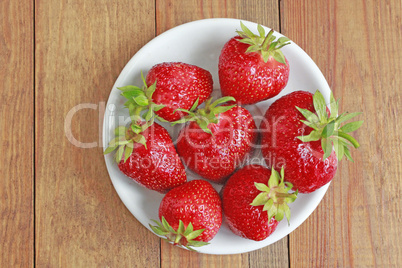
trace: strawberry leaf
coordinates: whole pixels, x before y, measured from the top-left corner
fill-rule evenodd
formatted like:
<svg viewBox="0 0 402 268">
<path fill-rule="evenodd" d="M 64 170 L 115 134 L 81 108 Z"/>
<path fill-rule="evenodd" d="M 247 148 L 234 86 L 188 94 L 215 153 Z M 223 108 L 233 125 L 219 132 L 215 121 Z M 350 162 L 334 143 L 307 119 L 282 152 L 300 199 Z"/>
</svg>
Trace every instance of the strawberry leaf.
<svg viewBox="0 0 402 268">
<path fill-rule="evenodd" d="M 141 131 L 142 133 L 142 129 L 141 126 L 140 126 L 136 124 L 132 124 L 131 127 L 131 129 L 134 133 L 139 134 Z"/>
<path fill-rule="evenodd" d="M 325 138 L 321 139 L 321 145 L 324 152 L 323 160 L 324 160 L 330 156 L 332 152 L 332 142 L 328 139 Z"/>
<path fill-rule="evenodd" d="M 131 146 L 130 144 L 127 144 L 125 147 L 124 158 L 124 162 L 126 162 L 128 158 L 129 158 L 133 151 L 133 147 L 131 142 Z"/>
<path fill-rule="evenodd" d="M 115 136 L 125 136 L 127 131 L 126 127 L 124 126 L 120 126 L 116 128 L 114 132 L 115 134 Z"/>
<path fill-rule="evenodd" d="M 332 121 L 326 125 L 323 130 L 321 135 L 323 138 L 327 138 L 333 135 L 334 131 L 335 125 L 334 121 Z"/>
<path fill-rule="evenodd" d="M 316 141 L 320 139 L 321 139 L 321 133 L 318 131 L 315 130 L 311 131 L 309 135 L 305 136 L 300 136 L 296 137 L 298 138 L 302 141 L 305 142 Z"/>
<path fill-rule="evenodd" d="M 116 162 L 119 163 L 122 159 L 124 151 L 125 146 L 120 146 L 117 151 L 116 155 L 115 156 Z"/>
<path fill-rule="evenodd" d="M 344 125 L 340 128 L 340 130 L 346 133 L 352 132 L 358 130 L 356 129 L 360 128 L 364 121 L 354 121 L 356 122 L 351 122 Z"/>
<path fill-rule="evenodd" d="M 284 56 L 282 52 L 278 50 L 276 50 L 273 55 L 274 59 L 279 62 L 285 64 L 286 64 L 286 61 Z M 264 61 L 266 62 L 265 59 Z"/>
<path fill-rule="evenodd" d="M 237 105 L 232 105 L 230 106 L 219 106 L 214 108 L 213 110 L 213 114 L 216 115 L 223 113 L 231 109 Z"/>
<path fill-rule="evenodd" d="M 256 35 L 249 30 L 243 23 L 244 22 L 240 22 L 241 28 L 244 33 L 248 36 L 252 37 L 256 37 Z"/>
<path fill-rule="evenodd" d="M 349 161 L 354 162 L 350 153 L 350 151 L 348 147 L 344 147 L 344 154 L 347 158 Z"/>
<path fill-rule="evenodd" d="M 193 111 L 198 107 L 199 103 L 199 99 L 198 97 L 192 106 L 189 111 Z"/>
<path fill-rule="evenodd" d="M 116 143 L 115 145 L 107 147 L 105 151 L 104 152 L 105 155 L 110 153 L 114 151 L 118 146 Z"/>
<path fill-rule="evenodd" d="M 212 109 L 216 107 L 218 105 L 231 101 L 236 101 L 234 97 L 228 96 L 224 97 L 218 99 L 211 104 L 209 108 Z"/>
<path fill-rule="evenodd" d="M 134 101 L 140 106 L 147 106 L 149 103 L 148 98 L 144 95 L 140 95 L 138 96 L 133 98 Z"/>
<path fill-rule="evenodd" d="M 205 229 L 199 229 L 201 230 L 197 230 L 190 233 L 186 236 L 187 240 L 192 240 L 199 236 Z"/>
<path fill-rule="evenodd" d="M 334 147 L 336 155 L 338 160 L 341 161 L 343 157 L 344 153 L 344 149 L 345 147 L 341 144 L 338 142 L 337 144 L 335 141 L 335 145 Z"/>
<path fill-rule="evenodd" d="M 261 38 L 265 38 L 265 29 L 259 24 L 258 23 L 257 29 Z"/>
<path fill-rule="evenodd" d="M 332 120 L 336 118 L 338 114 L 339 101 L 336 101 L 333 95 L 332 91 L 331 90 L 330 97 L 330 108 L 331 114 L 329 118 L 329 120 Z"/>
<path fill-rule="evenodd" d="M 191 244 L 191 246 L 195 247 L 199 247 L 204 246 L 210 244 L 207 242 L 201 241 L 197 241 L 193 240 Z M 188 247 L 189 249 L 194 251 L 195 250 L 190 247 Z"/>
<path fill-rule="evenodd" d="M 163 215 L 162 217 L 162 223 L 158 222 L 159 221 L 152 220 L 156 225 L 156 226 L 149 224 L 149 225 L 153 232 L 160 236 L 164 236 L 161 238 L 168 242 L 172 242 L 175 245 L 186 248 L 192 251 L 196 251 L 191 247 L 199 247 L 204 246 L 209 244 L 208 242 L 193 240 L 198 237 L 203 233 L 205 229 L 194 230 L 193 226 L 191 222 L 186 227 L 182 220 L 179 220 L 179 225 L 177 230 L 173 229 L 171 225 L 167 221 Z"/>
<path fill-rule="evenodd" d="M 136 86 L 131 85 L 127 85 L 127 86 L 120 87 L 116 87 L 120 90 L 124 92 L 134 92 L 138 91 L 140 95 L 141 92 L 142 94 L 142 89 Z"/>
<path fill-rule="evenodd" d="M 236 31 L 241 38 L 237 41 L 247 44 L 251 46 L 246 50 L 246 53 L 260 53 L 266 63 L 271 56 L 276 60 L 282 64 L 286 64 L 285 58 L 283 54 L 280 50 L 283 46 L 290 44 L 289 39 L 285 37 L 280 37 L 277 41 L 273 41 L 277 38 L 273 35 L 275 31 L 271 29 L 265 37 L 265 29 L 260 25 L 257 26 L 258 34 L 260 35 L 256 35 L 241 22 L 240 23 L 242 31 Z"/>
<path fill-rule="evenodd" d="M 277 212 L 276 213 L 275 218 L 277 221 L 281 221 L 283 219 L 284 215 L 284 211 L 283 206 L 282 204 L 278 204 L 277 208 Z"/>
<path fill-rule="evenodd" d="M 315 110 L 316 111 L 320 122 L 322 123 L 326 123 L 328 116 L 326 110 L 327 106 L 326 105 L 325 100 L 323 96 L 319 90 L 317 90 L 314 95 L 313 98 L 313 102 Z"/>
<path fill-rule="evenodd" d="M 305 117 L 307 121 L 312 122 L 310 123 L 315 124 L 319 122 L 319 117 L 318 119 L 317 115 L 310 111 L 306 109 L 302 109 L 296 106 L 296 109 L 300 112 L 301 112 L 304 117 Z"/>
<path fill-rule="evenodd" d="M 179 220 L 179 226 L 177 232 L 178 233 L 184 233 L 185 229 L 184 224 L 182 220 Z"/>
<path fill-rule="evenodd" d="M 313 97 L 313 102 L 314 108 L 317 114 L 315 114 L 307 110 L 296 107 L 303 115 L 308 120 L 299 120 L 306 125 L 314 129 L 308 136 L 298 136 L 297 138 L 304 142 L 316 141 L 321 139 L 321 145 L 324 152 L 324 160 L 331 155 L 332 149 L 332 142 L 334 145 L 335 151 L 337 158 L 340 161 L 345 154 L 348 160 L 352 160 L 348 147 L 351 145 L 357 148 L 361 145 L 352 136 L 346 133 L 355 131 L 363 125 L 363 121 L 359 121 L 348 123 L 342 126 L 340 124 L 360 114 L 361 113 L 344 113 L 338 116 L 339 101 L 336 101 L 332 93 L 330 95 L 330 106 L 331 112 L 329 116 L 326 111 L 327 107 L 323 95 L 317 90 Z"/>
<path fill-rule="evenodd" d="M 265 205 L 267 202 L 269 198 L 267 194 L 266 195 L 265 191 L 263 192 L 258 194 L 254 199 L 250 205 L 255 206 Z"/>
<path fill-rule="evenodd" d="M 338 116 L 336 120 L 334 121 L 339 124 L 343 122 L 347 121 L 361 114 L 361 112 L 356 112 L 352 113 L 345 113 L 340 116 Z"/>
<path fill-rule="evenodd" d="M 267 211 L 268 216 L 269 220 L 274 216 L 277 221 L 281 221 L 285 214 L 289 223 L 290 217 L 290 210 L 287 204 L 294 202 L 297 197 L 298 191 L 293 193 L 289 193 L 293 186 L 292 184 L 284 181 L 284 168 L 282 167 L 280 174 L 272 167 L 271 175 L 267 183 L 268 184 L 260 183 L 255 183 L 255 187 L 262 192 L 258 194 L 250 205 L 255 206 L 263 206 L 263 211 Z"/>
<path fill-rule="evenodd" d="M 145 146 L 146 149 L 147 147 L 146 140 L 144 136 L 140 134 L 139 134 L 137 135 L 132 139 L 135 141 L 135 142 L 141 144 Z"/>
</svg>

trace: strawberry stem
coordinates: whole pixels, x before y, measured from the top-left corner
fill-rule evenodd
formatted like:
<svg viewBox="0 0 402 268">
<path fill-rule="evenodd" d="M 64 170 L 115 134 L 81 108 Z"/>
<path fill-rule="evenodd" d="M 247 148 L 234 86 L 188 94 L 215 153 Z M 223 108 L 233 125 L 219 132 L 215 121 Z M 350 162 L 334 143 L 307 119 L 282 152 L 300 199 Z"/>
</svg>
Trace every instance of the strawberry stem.
<svg viewBox="0 0 402 268">
<path fill-rule="evenodd" d="M 355 138 L 354 138 L 350 135 L 340 131 L 338 132 L 338 136 L 339 136 L 346 139 L 347 140 L 355 147 L 353 148 L 359 148 L 360 146 L 360 145 Z"/>
<path fill-rule="evenodd" d="M 261 47 L 264 48 L 268 47 L 268 43 L 270 42 L 270 37 L 273 35 L 274 31 L 272 28 L 269 33 L 265 36 L 264 41 L 262 43 Z"/>
</svg>

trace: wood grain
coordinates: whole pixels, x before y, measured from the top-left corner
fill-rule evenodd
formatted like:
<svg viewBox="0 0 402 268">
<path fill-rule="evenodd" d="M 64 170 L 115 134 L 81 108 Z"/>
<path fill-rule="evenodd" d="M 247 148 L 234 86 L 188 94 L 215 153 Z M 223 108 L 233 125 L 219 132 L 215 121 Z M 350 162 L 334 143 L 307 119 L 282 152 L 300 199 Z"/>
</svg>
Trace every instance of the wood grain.
<svg viewBox="0 0 402 268">
<path fill-rule="evenodd" d="M 33 88 L 33 53 L 34 49 L 33 34 L 33 6 L 31 1 L 0 1 L 0 83 L 2 87 L 0 101 L 0 135 L 1 139 L 0 150 L 0 248 L 0 267 L 33 267 L 33 236 L 34 232 L 33 195 L 33 179 L 34 175 L 33 158 L 33 103 L 34 99 Z"/>
<path fill-rule="evenodd" d="M 237 1 L 231 1 L 193 0 L 156 0 L 156 10 L 155 15 L 157 28 L 155 33 L 159 34 L 169 29 L 184 23 L 196 20 L 219 17 L 231 17 L 235 16 L 237 7 Z"/>
<path fill-rule="evenodd" d="M 340 165 L 336 176 L 323 201 L 311 217 L 290 236 L 290 265 L 298 267 L 399 267 L 402 260 L 400 239 L 401 219 L 401 136 L 399 131 L 401 124 L 397 116 L 401 114 L 401 94 L 402 53 L 400 49 L 401 33 L 401 1 L 396 1 L 296 1 L 283 0 L 281 4 L 282 32 L 301 46 L 316 62 L 323 72 L 334 92 L 336 98 L 341 98 L 341 111 L 364 111 L 360 118 L 365 120 L 363 127 L 355 134 L 361 145 L 359 150 L 353 152 L 355 163 L 343 161 Z"/>
<path fill-rule="evenodd" d="M 159 267 L 159 239 L 144 228 L 128 211 L 118 197 L 112 185 L 106 169 L 99 140 L 105 102 L 116 79 L 124 66 L 137 50 L 150 40 L 155 35 L 154 3 L 150 1 L 89 1 L 73 0 L 53 1 L 37 0 L 35 4 L 36 10 L 36 82 L 35 89 L 37 102 L 36 109 L 36 264 L 40 267 Z M 71 134 L 69 127 L 65 133 L 64 125 L 69 113 L 73 109 L 78 109 L 71 119 Z M 96 147 L 84 149 L 77 141 Z M 71 142 L 72 136 L 76 141 Z"/>
</svg>

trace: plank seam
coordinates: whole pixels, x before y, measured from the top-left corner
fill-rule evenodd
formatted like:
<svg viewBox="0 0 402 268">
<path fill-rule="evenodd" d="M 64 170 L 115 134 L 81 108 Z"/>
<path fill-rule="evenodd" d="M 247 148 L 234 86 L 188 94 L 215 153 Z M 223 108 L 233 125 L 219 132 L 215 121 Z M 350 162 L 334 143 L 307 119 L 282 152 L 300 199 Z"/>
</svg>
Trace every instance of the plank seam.
<svg viewBox="0 0 402 268">
<path fill-rule="evenodd" d="M 278 0 L 278 14 L 279 26 L 279 30 L 280 34 L 282 32 L 281 27 L 282 22 L 281 19 L 281 0 Z"/>
<path fill-rule="evenodd" d="M 36 86 L 36 29 L 35 25 L 36 19 L 36 4 L 35 6 L 36 1 L 32 0 L 33 6 L 33 19 L 32 17 L 33 22 L 32 26 L 33 34 L 32 32 L 33 38 L 33 47 L 32 45 L 33 53 L 33 110 L 33 166 L 33 184 L 32 188 L 33 198 L 33 256 L 33 267 L 36 267 L 36 90 L 35 92 Z"/>
</svg>

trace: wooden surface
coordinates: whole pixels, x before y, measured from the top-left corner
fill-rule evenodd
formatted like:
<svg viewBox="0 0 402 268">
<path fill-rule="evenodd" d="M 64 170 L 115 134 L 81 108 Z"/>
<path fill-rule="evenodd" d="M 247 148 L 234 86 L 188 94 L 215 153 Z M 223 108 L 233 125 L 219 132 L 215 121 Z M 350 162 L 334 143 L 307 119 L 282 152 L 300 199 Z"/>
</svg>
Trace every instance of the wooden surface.
<svg viewBox="0 0 402 268">
<path fill-rule="evenodd" d="M 401 220 L 401 123 L 397 116 L 401 114 L 402 70 L 402 9 L 400 0 L 378 1 L 309 1 L 275 0 L 271 1 L 135 0 L 59 0 L 26 0 L 22 1 L 2 0 L 0 4 L 0 80 L 2 87 L 0 103 L 0 133 L 1 137 L 0 180 L 0 267 L 290 267 L 398 267 L 402 263 Z M 257 22 L 282 32 L 305 50 L 319 66 L 337 98 L 341 98 L 341 110 L 346 111 L 363 111 L 364 125 L 356 134 L 362 148 L 354 152 L 355 163 L 343 161 L 326 195 L 314 213 L 297 229 L 287 237 L 268 247 L 249 253 L 222 256 L 198 254 L 170 246 L 145 229 L 122 204 L 111 183 L 104 163 L 100 141 L 103 111 L 112 86 L 127 61 L 144 45 L 156 35 L 185 22 L 212 17 L 232 17 Z"/>
<path fill-rule="evenodd" d="M 0 157 L 0 267 L 7 267 L 11 265 L 18 267 L 27 267 L 32 266 L 34 253 L 33 241 L 34 215 L 33 191 L 34 183 L 34 130 L 33 126 L 34 122 L 33 112 L 34 102 L 34 81 L 33 70 L 34 44 L 32 1 L 0 1 L 0 83 L 2 87 L 0 101 L 0 133 L 1 141 L 0 148 L 1 152 Z"/>
</svg>

